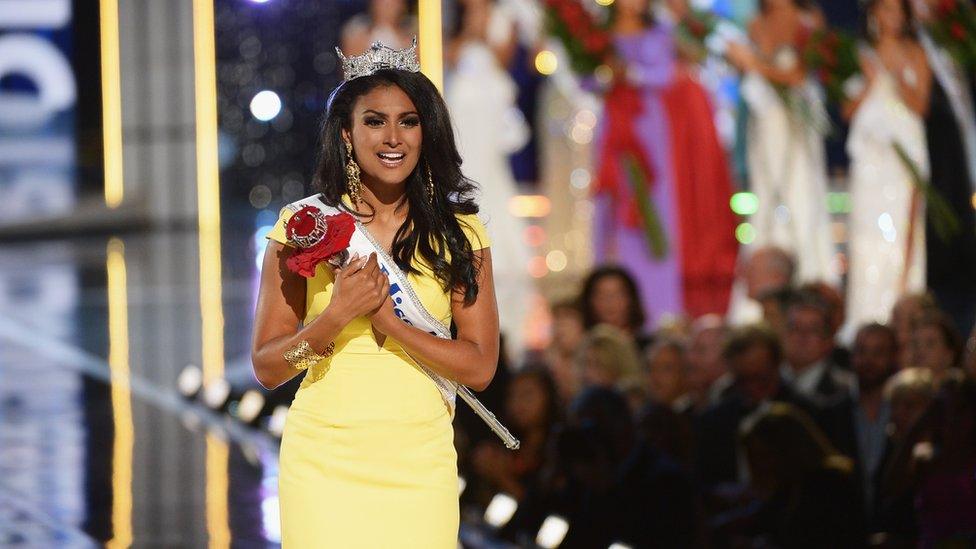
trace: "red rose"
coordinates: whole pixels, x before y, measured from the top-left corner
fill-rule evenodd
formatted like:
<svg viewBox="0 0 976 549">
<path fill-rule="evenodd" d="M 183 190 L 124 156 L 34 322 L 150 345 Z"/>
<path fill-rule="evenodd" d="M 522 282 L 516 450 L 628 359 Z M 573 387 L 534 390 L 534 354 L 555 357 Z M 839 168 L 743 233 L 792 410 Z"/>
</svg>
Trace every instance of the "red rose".
<svg viewBox="0 0 976 549">
<path fill-rule="evenodd" d="M 294 254 L 287 259 L 286 264 L 289 269 L 303 277 L 309 278 L 314 276 L 316 266 L 323 261 L 327 261 L 343 254 L 348 246 L 355 229 L 355 222 L 350 214 L 344 212 L 338 214 L 324 217 L 326 227 L 323 237 L 312 245 Z M 296 234 L 301 235 L 300 231 L 308 228 L 308 221 L 299 218 L 293 225 L 291 218 L 285 232 L 290 235 Z M 313 230 L 315 226 L 315 215 L 321 215 L 320 211 L 313 207 L 306 207 L 292 215 L 293 219 L 308 208 L 313 208 L 301 217 L 311 219 Z"/>
<path fill-rule="evenodd" d="M 966 34 L 965 30 L 962 25 L 958 22 L 953 22 L 950 28 L 951 35 L 958 40 L 962 40 L 965 38 Z"/>
</svg>

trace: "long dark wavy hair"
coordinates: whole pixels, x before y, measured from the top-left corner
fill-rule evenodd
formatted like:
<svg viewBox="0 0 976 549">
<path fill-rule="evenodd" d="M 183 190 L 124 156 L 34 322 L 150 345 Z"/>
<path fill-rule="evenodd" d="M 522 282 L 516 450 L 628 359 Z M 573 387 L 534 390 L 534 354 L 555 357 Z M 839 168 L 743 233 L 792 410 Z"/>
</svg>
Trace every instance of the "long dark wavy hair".
<svg viewBox="0 0 976 549">
<path fill-rule="evenodd" d="M 342 203 L 341 196 L 348 190 L 345 166 L 348 161 L 341 130 L 351 131 L 353 107 L 358 98 L 378 87 L 395 86 L 404 91 L 414 104 L 419 115 L 422 134 L 421 154 L 417 166 L 408 177 L 406 184 L 406 196 L 409 206 L 407 217 L 394 236 L 391 253 L 396 264 L 407 273 L 419 273 L 413 260 L 416 252 L 421 261 L 431 269 L 445 291 L 463 291 L 465 304 L 473 303 L 478 293 L 477 275 L 481 266 L 477 263 L 470 243 L 463 232 L 456 215 L 478 213 L 478 207 L 472 196 L 476 186 L 461 173 L 461 159 L 456 146 L 447 107 L 433 83 L 422 73 L 385 69 L 343 83 L 331 94 L 320 134 L 320 150 L 313 185 L 323 196 L 324 202 L 358 215 Z M 428 196 L 426 170 L 428 165 L 433 178 L 434 196 Z M 369 218 L 373 214 L 358 214 Z"/>
</svg>

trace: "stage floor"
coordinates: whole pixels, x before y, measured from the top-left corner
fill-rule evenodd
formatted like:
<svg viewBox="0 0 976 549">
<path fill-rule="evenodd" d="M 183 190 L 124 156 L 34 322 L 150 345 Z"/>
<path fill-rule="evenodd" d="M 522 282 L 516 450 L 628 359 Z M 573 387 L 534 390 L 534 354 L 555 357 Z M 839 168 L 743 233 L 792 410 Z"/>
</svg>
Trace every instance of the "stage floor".
<svg viewBox="0 0 976 549">
<path fill-rule="evenodd" d="M 116 546 L 191 547 L 278 547 L 277 442 L 272 436 L 179 395 L 175 380 L 187 364 L 201 365 L 202 318 L 216 311 L 202 311 L 197 234 L 185 231 L 39 241 L 0 244 L 0 547 L 93 547 L 109 542 Z M 224 230 L 221 287 L 208 287 L 203 295 L 221 292 L 225 376 L 238 385 L 252 381 L 249 347 L 257 277 L 256 254 L 264 239 L 255 237 L 255 229 Z"/>
</svg>

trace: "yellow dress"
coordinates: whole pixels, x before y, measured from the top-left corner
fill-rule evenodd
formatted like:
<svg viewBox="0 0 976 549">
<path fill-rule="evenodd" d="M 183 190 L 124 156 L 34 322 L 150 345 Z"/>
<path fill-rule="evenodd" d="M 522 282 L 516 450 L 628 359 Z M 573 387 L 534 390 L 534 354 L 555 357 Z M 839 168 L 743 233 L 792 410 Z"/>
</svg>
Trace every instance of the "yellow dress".
<svg viewBox="0 0 976 549">
<path fill-rule="evenodd" d="M 389 338 L 379 348 L 365 316 L 350 322 L 335 339 L 334 355 L 309 369 L 288 414 L 280 449 L 279 491 L 282 544 L 285 549 L 328 548 L 384 548 L 455 549 L 458 545 L 459 516 L 457 458 L 453 443 L 452 416 L 435 383 L 408 358 L 397 342 Z M 409 274 L 409 280 L 427 310 L 447 325 L 451 320 L 450 299 L 427 268 L 421 275 Z M 330 267 L 320 263 L 314 277 L 307 280 L 305 323 L 315 318 L 329 304 L 334 280 Z M 458 219 L 474 250 L 490 246 L 484 227 L 475 215 L 463 215 Z M 268 238 L 287 244 L 284 226 L 293 211 L 286 206 Z"/>
</svg>

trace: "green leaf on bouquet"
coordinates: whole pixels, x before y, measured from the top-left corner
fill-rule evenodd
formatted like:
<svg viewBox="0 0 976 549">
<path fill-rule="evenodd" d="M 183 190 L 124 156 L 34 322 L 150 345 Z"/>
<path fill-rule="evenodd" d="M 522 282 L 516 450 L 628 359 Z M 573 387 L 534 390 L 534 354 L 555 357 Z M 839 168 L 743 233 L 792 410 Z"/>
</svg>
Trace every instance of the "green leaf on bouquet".
<svg viewBox="0 0 976 549">
<path fill-rule="evenodd" d="M 669 253 L 668 241 L 659 215 L 648 192 L 648 183 L 636 159 L 631 155 L 627 155 L 623 160 L 625 164 L 629 182 L 637 204 L 647 242 L 652 256 L 656 259 L 664 259 Z"/>
<path fill-rule="evenodd" d="M 926 211 L 940 240 L 948 244 L 961 229 L 961 223 L 946 198 L 935 189 L 927 179 L 922 176 L 917 166 L 899 142 L 893 140 L 891 144 L 901 162 L 909 173 L 915 189 L 923 195 L 926 203 Z"/>
</svg>

